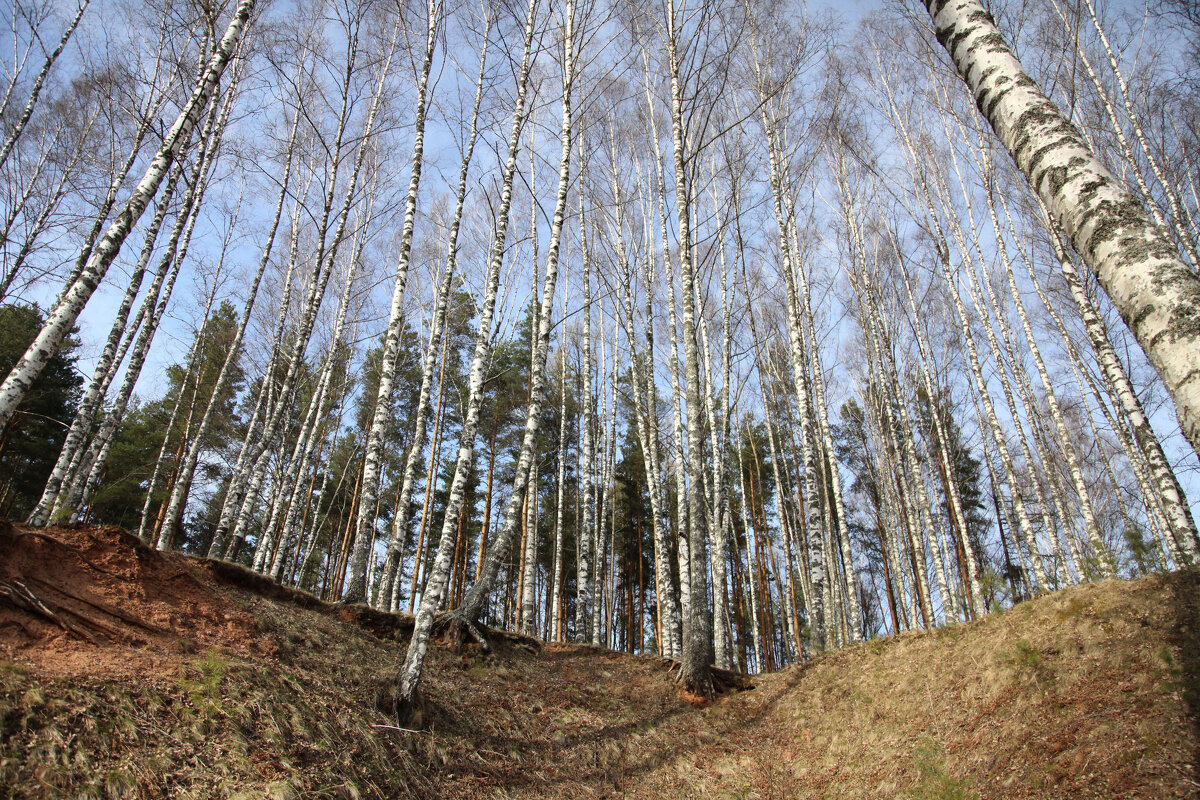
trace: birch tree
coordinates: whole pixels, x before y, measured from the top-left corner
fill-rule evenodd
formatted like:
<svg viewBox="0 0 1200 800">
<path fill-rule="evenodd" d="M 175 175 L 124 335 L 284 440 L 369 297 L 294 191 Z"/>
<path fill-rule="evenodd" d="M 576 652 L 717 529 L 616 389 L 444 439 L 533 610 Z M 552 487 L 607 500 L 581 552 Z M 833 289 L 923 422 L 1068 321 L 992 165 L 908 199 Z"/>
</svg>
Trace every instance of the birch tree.
<svg viewBox="0 0 1200 800">
<path fill-rule="evenodd" d="M 17 406 L 52 355 L 56 352 L 119 252 L 125 240 L 147 206 L 153 199 L 175 160 L 187 145 L 195 127 L 216 91 L 221 77 L 246 27 L 257 0 L 240 0 L 220 41 L 209 59 L 205 69 L 142 177 L 123 207 L 92 252 L 79 276 L 69 284 L 60 300 L 47 315 L 44 325 L 37 337 L 0 385 L 0 430 L 7 425 Z"/>
<path fill-rule="evenodd" d="M 1200 454 L 1200 324 L 1200 278 L 1184 264 L 1174 243 L 1164 236 L 1139 200 L 1102 165 L 1077 131 L 1027 74 L 979 0 L 925 0 L 939 41 L 943 43 L 986 119 L 1083 260 L 1095 274 L 1171 393 L 1184 434 Z"/>
<path fill-rule="evenodd" d="M 534 34 L 538 15 L 537 0 L 530 0 L 526 13 L 523 50 L 518 76 L 512 123 L 502 181 L 500 203 L 490 250 L 478 331 L 470 372 L 467 407 L 460 436 L 458 453 L 434 563 L 423 592 L 410 641 L 398 679 L 397 721 L 403 728 L 420 709 L 420 683 L 434 617 L 442 602 L 451 567 L 450 561 L 468 473 L 473 465 L 476 430 L 482 398 L 485 365 L 489 354 L 493 319 L 499 285 L 500 269 L 504 259 L 515 175 L 522 133 L 529 112 L 527 94 L 533 55 Z M 567 13 L 566 52 L 570 57 L 571 15 Z M 564 99 L 564 117 L 569 118 L 570 99 Z M 561 207 L 555 219 L 560 231 L 562 226 Z M 514 497 L 509 509 L 519 508 L 519 497 Z M 560 205 L 565 203 L 565 186 L 561 188 Z M 564 78 L 565 95 L 569 96 L 570 83 Z M 551 247 L 558 248 L 556 234 L 552 234 Z M 549 312 L 547 307 L 543 319 L 548 324 Z M 563 141 L 569 142 L 569 124 Z M 570 75 L 570 66 L 565 66 L 565 74 Z M 563 144 L 569 159 L 569 146 Z M 490 559 L 494 560 L 494 547 Z"/>
<path fill-rule="evenodd" d="M 422 171 L 430 76 L 432 71 L 435 50 L 444 14 L 442 0 L 429 0 L 426 10 L 426 29 L 425 44 L 418 80 L 410 179 L 404 206 L 404 215 L 389 318 L 381 360 L 379 386 L 371 426 L 367 433 L 360 505 L 349 571 L 351 576 L 342 602 L 351 603 L 367 602 L 366 563 L 374 540 L 374 515 L 379 486 L 379 467 L 384 422 L 390 408 L 398 353 L 400 328 L 403 317 L 402 303 L 408 279 L 419 189 Z"/>
</svg>

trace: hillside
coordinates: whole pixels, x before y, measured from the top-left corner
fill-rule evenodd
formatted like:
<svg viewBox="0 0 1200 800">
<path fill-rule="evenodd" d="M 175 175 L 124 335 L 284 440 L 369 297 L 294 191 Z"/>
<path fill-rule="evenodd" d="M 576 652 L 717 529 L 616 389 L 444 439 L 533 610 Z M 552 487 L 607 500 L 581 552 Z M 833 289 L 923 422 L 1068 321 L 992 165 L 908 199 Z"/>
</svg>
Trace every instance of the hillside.
<svg viewBox="0 0 1200 800">
<path fill-rule="evenodd" d="M 356 607 L 331 606 L 230 565 L 149 550 L 116 528 L 23 529 L 0 526 L 0 796 L 19 798 L 391 798 L 679 797 L 1154 798 L 1199 796 L 1197 719 L 1185 700 L 1196 697 L 1200 667 L 1200 575 L 1185 573 L 1075 587 L 969 624 L 868 642 L 753 681 L 753 687 L 699 708 L 684 700 L 665 661 L 504 636 L 489 655 L 432 649 L 426 732 L 391 728 L 387 689 L 402 656 L 409 619 Z"/>
</svg>

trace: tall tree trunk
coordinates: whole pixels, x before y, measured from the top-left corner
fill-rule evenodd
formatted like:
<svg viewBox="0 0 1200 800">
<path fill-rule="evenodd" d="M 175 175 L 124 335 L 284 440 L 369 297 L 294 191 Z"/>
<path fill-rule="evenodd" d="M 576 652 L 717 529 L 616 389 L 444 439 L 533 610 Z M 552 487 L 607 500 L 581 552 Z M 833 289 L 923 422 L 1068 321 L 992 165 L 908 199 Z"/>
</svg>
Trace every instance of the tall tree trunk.
<svg viewBox="0 0 1200 800">
<path fill-rule="evenodd" d="M 561 145 L 560 167 L 555 206 L 551 222 L 538 320 L 537 350 L 530 379 L 530 403 L 527 411 L 524 433 L 515 468 L 513 488 L 504 516 L 504 523 L 489 552 L 478 579 L 455 614 L 456 624 L 474 627 L 482 614 L 519 522 L 519 513 L 530 470 L 533 450 L 540 423 L 545 381 L 545 367 L 549 345 L 552 311 L 566 210 L 570 176 L 570 164 L 574 140 L 572 95 L 577 67 L 577 39 L 580 22 L 574 0 L 567 0 L 562 11 L 563 62 Z"/>
<path fill-rule="evenodd" d="M 679 42 L 678 20 L 674 0 L 668 0 L 666 10 L 665 46 L 667 51 L 677 222 L 680 244 L 678 253 L 682 318 L 685 397 L 687 424 L 687 458 L 689 486 L 688 560 L 691 595 L 689 612 L 684 622 L 684 644 L 680 676 L 686 688 L 693 693 L 705 697 L 713 696 L 714 686 L 710 665 L 713 659 L 713 633 L 708 598 L 707 548 L 709 536 L 707 511 L 702 490 L 705 478 L 699 344 L 697 340 L 696 280 L 693 259 L 691 220 L 694 191 L 688 179 L 688 158 L 696 156 L 685 151 L 684 112 L 684 94 L 678 50 Z"/>
<path fill-rule="evenodd" d="M 208 62 L 206 68 L 137 186 L 88 259 L 82 271 L 47 315 L 41 330 L 0 386 L 0 432 L 6 428 L 17 407 L 51 358 L 57 353 L 85 305 L 103 278 L 141 214 L 157 192 L 172 164 L 190 141 L 192 132 L 217 89 L 220 78 L 240 39 L 257 0 L 240 0 L 226 31 Z"/>
<path fill-rule="evenodd" d="M 61 36 L 55 48 L 46 57 L 41 68 L 32 85 L 28 101 L 17 119 L 10 129 L 0 150 L 0 168 L 6 163 L 18 139 L 26 128 L 36 106 L 46 79 L 55 63 L 62 53 L 90 3 L 90 0 L 79 0 L 78 7 L 74 16 Z M 14 70 L 10 89 L 15 86 L 19 70 Z M 8 106 L 6 101 L 0 108 Z M 5 101 L 9 100 L 6 94 Z M 15 8 L 12 13 L 16 13 Z"/>
<path fill-rule="evenodd" d="M 367 599 L 366 567 L 374 540 L 375 510 L 378 497 L 384 428 L 391 411 L 403 315 L 402 305 L 408 278 L 419 188 L 422 171 L 429 86 L 434 54 L 443 17 L 442 0 L 429 0 L 427 7 L 427 26 L 423 59 L 418 81 L 410 180 L 405 201 L 403 223 L 388 325 L 380 361 L 379 383 L 371 425 L 367 433 L 362 494 L 349 569 L 349 582 L 343 599 L 344 603 L 365 603 Z"/>
<path fill-rule="evenodd" d="M 1136 197 L 1102 165 L 1073 126 L 1026 73 L 979 0 L 925 0 L 937 34 L 975 97 L 976 103 L 1078 253 L 1096 276 L 1153 364 L 1175 402 L 1180 427 L 1194 448 L 1200 454 L 1200 327 L 1194 323 L 1200 316 L 1200 278 L 1182 262 L 1173 242 L 1165 238 Z"/>
<path fill-rule="evenodd" d="M 433 376 L 441 337 L 449 335 L 445 329 L 450 298 L 457 273 L 458 243 L 468 186 L 469 172 L 478 133 L 478 118 L 482 99 L 489 40 L 494 18 L 490 12 L 486 13 L 474 99 L 466 144 L 463 152 L 456 195 L 456 203 L 447 242 L 446 264 L 442 282 L 437 291 L 430 335 L 430 342 L 423 365 L 412 440 L 405 459 L 400 492 L 395 509 L 392 528 L 382 574 L 381 597 L 386 598 L 386 610 L 396 611 L 393 586 L 399 582 L 402 565 L 401 552 L 411 519 L 410 505 L 415 487 L 417 467 L 425 448 L 427 419 L 429 411 Z M 432 474 L 428 486 L 432 489 Z"/>
<path fill-rule="evenodd" d="M 500 201 L 489 259 L 480 322 L 469 379 L 468 402 L 460 436 L 458 456 L 451 484 L 435 561 L 423 593 L 399 679 L 396 713 L 398 722 L 403 728 L 418 709 L 420 681 L 435 613 L 439 609 L 449 574 L 451 552 L 468 474 L 473 464 L 476 433 L 501 265 L 504 258 L 514 179 L 522 130 L 528 114 L 526 98 L 530 71 L 533 36 L 537 13 L 537 0 L 530 0 L 527 10 L 523 50 L 507 156 L 504 169 Z M 565 203 L 565 186 L 560 186 L 559 208 L 555 220 L 560 231 L 562 223 L 562 207 Z M 558 231 L 554 231 L 551 240 L 552 253 L 557 254 Z M 569 141 L 569 125 L 565 122 L 564 149 Z M 547 301 L 542 326 L 548 326 L 549 310 Z M 569 99 L 564 101 L 564 119 L 569 118 Z M 570 56 L 570 34 L 568 30 L 568 52 Z M 568 96 L 570 83 L 564 82 Z M 472 591 L 481 584 L 478 579 Z M 519 497 L 512 499 L 519 506 Z"/>
</svg>

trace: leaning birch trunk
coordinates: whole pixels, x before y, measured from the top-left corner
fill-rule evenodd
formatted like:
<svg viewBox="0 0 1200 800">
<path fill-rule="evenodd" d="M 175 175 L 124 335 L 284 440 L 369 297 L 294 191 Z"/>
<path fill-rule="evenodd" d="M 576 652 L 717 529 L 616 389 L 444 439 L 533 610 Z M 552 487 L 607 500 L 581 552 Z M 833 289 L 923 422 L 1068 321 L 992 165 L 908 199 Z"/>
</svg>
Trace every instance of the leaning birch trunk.
<svg viewBox="0 0 1200 800">
<path fill-rule="evenodd" d="M 415 488 L 417 469 L 425 448 L 428 418 L 437 356 L 446 323 L 449 301 L 457 271 L 458 242 L 467 192 L 469 173 L 478 132 L 478 120 L 483 91 L 488 45 L 493 18 L 489 12 L 485 22 L 479 68 L 468 136 L 461 163 L 456 196 L 456 204 L 448 237 L 445 274 L 437 292 L 430 334 L 430 343 L 424 359 L 412 440 L 407 454 L 383 568 L 379 595 L 386 610 L 397 611 L 394 600 L 399 598 L 393 587 L 400 582 L 401 554 L 411 519 L 410 505 Z"/>
<path fill-rule="evenodd" d="M 123 382 L 109 412 L 86 449 L 81 438 L 64 469 L 63 479 L 54 495 L 47 498 L 48 505 L 44 513 L 46 519 L 60 519 L 79 509 L 88 481 L 96 480 L 143 365 L 150 345 L 165 310 L 187 250 L 196 221 L 210 170 L 234 95 L 232 88 L 220 116 L 216 105 L 212 106 L 200 141 L 202 146 L 187 182 L 189 187 L 153 279 L 133 324 L 124 334 L 124 340 L 111 359 L 111 368 L 98 377 L 98 398 L 101 402 L 117 372 L 115 366 L 123 362 L 129 348 L 133 349 Z M 149 230 L 137 268 L 144 269 L 144 260 L 150 257 L 157 233 L 154 229 L 154 237 Z"/>
<path fill-rule="evenodd" d="M 1194 323 L 1200 315 L 1200 278 L 1183 263 L 1173 242 L 1164 236 L 1135 196 L 1101 164 L 1072 125 L 1025 72 L 979 0 L 925 0 L 938 36 L 971 90 L 979 108 L 1084 261 L 1094 273 L 1153 364 L 1175 402 L 1181 428 L 1195 450 L 1200 454 L 1200 327 Z"/>
<path fill-rule="evenodd" d="M 1167 205 L 1176 234 L 1191 262 L 1193 269 L 1200 268 L 1200 259 L 1190 218 L 1179 198 L 1176 188 L 1166 175 L 1148 140 L 1144 129 L 1132 103 L 1128 83 L 1097 14 L 1093 0 L 1083 0 L 1108 61 L 1127 119 L 1147 164 L 1167 199 Z M 1170 238 L 1170 227 L 1155 203 L 1132 148 L 1119 121 L 1108 91 L 1085 52 L 1076 33 L 1074 37 L 1075 50 L 1102 107 L 1111 124 L 1119 145 L 1148 211 L 1165 236 Z M 1066 25 L 1066 16 L 1060 5 L 1054 1 L 1055 10 Z"/>
<path fill-rule="evenodd" d="M 52 511 L 52 517 L 77 516 L 82 512 L 88 498 L 98 485 L 109 453 L 154 339 L 173 292 L 173 288 L 184 264 L 205 192 L 221 134 L 219 126 L 212 136 L 212 147 L 207 147 L 192 175 L 192 186 L 185 202 L 185 207 L 168 243 L 159 274 L 166 272 L 165 265 L 170 264 L 170 272 L 157 303 L 143 325 L 132 350 L 121 386 L 111 408 L 93 439 L 85 456 L 81 459 L 71 483 L 65 486 Z M 202 311 L 203 319 L 207 321 L 216 293 L 229 242 L 228 236 L 221 249 L 211 288 Z M 200 378 L 197 374 L 197 391 Z M 187 226 L 179 230 L 185 221 Z"/>
<path fill-rule="evenodd" d="M 126 204 L 93 251 L 81 273 L 50 312 L 37 336 L 0 386 L 0 430 L 6 428 L 17 407 L 48 362 L 59 350 L 63 341 L 118 254 L 125 240 L 166 176 L 172 164 L 190 140 L 192 132 L 216 90 L 221 76 L 243 31 L 257 0 L 241 0 L 219 44 L 209 60 L 205 71 Z"/>
<path fill-rule="evenodd" d="M 531 465 L 532 453 L 539 427 L 545 380 L 544 372 L 549 346 L 552 310 L 570 178 L 570 163 L 573 144 L 573 125 L 572 94 L 576 71 L 576 38 L 577 32 L 576 7 L 573 0 L 566 0 L 563 12 L 563 61 L 561 147 L 560 168 L 555 207 L 551 223 L 539 315 L 537 347 L 530 380 L 530 403 L 527 411 L 524 435 L 517 459 L 512 492 L 504 516 L 504 523 L 489 551 L 477 580 L 454 615 L 456 623 L 469 629 L 474 628 L 482 614 L 519 522 L 519 515 Z"/>
<path fill-rule="evenodd" d="M 367 601 L 366 567 L 374 537 L 375 512 L 379 487 L 379 471 L 383 442 L 383 430 L 391 409 L 403 311 L 402 304 L 408 278 L 419 187 L 422 171 L 430 75 L 443 13 L 442 0 L 429 0 L 427 7 L 427 29 L 424 54 L 418 82 L 410 179 L 406 197 L 403 223 L 388 325 L 381 357 L 379 383 L 372 421 L 366 440 L 360 504 L 349 568 L 349 582 L 342 601 L 346 603 L 362 603 Z M 399 32 L 397 25 L 367 122 L 367 133 L 371 132 L 379 101 Z M 360 146 L 359 155 L 366 151 L 365 144 Z"/>
<path fill-rule="evenodd" d="M 531 55 L 538 0 L 530 0 L 524 34 L 524 44 L 506 163 L 504 167 L 500 201 L 485 281 L 485 291 L 469 380 L 468 403 L 460 435 L 459 448 L 434 564 L 425 586 L 400 675 L 395 711 L 398 724 L 404 728 L 419 711 L 419 690 L 425 655 L 435 615 L 441 605 L 449 577 L 454 544 L 468 476 L 473 465 L 476 432 L 482 399 L 484 373 L 490 349 L 491 331 L 501 266 L 504 258 L 515 174 L 522 130 L 528 114 L 526 97 L 531 67 Z M 561 229 L 561 209 L 556 221 Z M 557 237 L 552 239 L 552 247 L 557 247 Z M 543 321 L 548 323 L 548 309 Z"/>
<path fill-rule="evenodd" d="M 1148 471 L 1147 451 L 1136 443 L 1134 434 L 1118 420 L 1119 410 L 1111 411 L 1105 403 L 1100 389 L 1090 373 L 1085 373 L 1083 357 L 1078 351 L 1063 319 L 1050 300 L 1035 273 L 1032 264 L 1026 262 L 1031 282 L 1043 306 L 1053 319 L 1066 348 L 1081 397 L 1086 397 L 1085 382 L 1096 401 L 1097 406 L 1117 436 L 1128 459 L 1140 491 L 1151 527 L 1159 530 L 1174 558 L 1178 561 L 1179 550 L 1166 509 L 1169 501 L 1166 495 L 1154 488 L 1154 481 Z M 1126 410 L 1126 418 L 1132 419 L 1117 394 L 1115 386 L 1106 372 L 1105 389 L 1114 409 Z M 1099 353 L 1108 351 L 1107 334 L 1100 325 L 1099 338 L 1093 340 L 1094 351 L 1104 371 L 1104 359 Z M 1080 311 L 1087 310 L 1084 322 L 1090 337 L 1093 332 L 1087 320 L 1100 321 L 1092 315 L 1090 303 L 1086 297 L 1076 296 L 1076 301 L 1085 301 Z M 1089 409 L 1088 419 L 1095 438 L 1099 438 L 1094 419 Z M 1172 471 L 1168 471 L 1169 487 L 1179 488 Z M 1060 262 L 1067 257 L 1060 244 L 1055 249 Z M 1124 376 L 1123 367 L 1116 361 L 1117 375 Z M 1132 394 L 1133 408 L 1140 409 L 1140 402 Z M 1185 505 L 1183 512 L 1187 520 L 1192 519 Z M 1180 494 L 1174 493 L 1174 502 L 1180 501 Z M 1106 465 L 1111 468 L 1110 460 L 1106 458 Z M 1153 443 L 1157 446 L 1157 438 L 1152 438 Z"/>
<path fill-rule="evenodd" d="M 285 165 L 273 217 L 255 274 L 248 290 L 234 336 L 217 376 L 212 393 L 195 435 L 191 438 L 186 452 L 179 464 L 180 471 L 167 502 L 167 510 L 162 518 L 171 522 L 181 515 L 198 461 L 200 447 L 215 414 L 216 398 L 220 397 L 229 381 L 240 350 L 263 276 L 269 262 L 290 185 L 295 147 L 301 115 L 297 110 L 289 133 Z M 165 527 L 159 536 L 158 549 L 164 549 L 170 533 Z M 146 507 L 143 513 L 142 526 L 143 532 L 147 521 Z"/>
<path fill-rule="evenodd" d="M 95 248 L 104 230 L 104 225 L 116 202 L 119 191 L 124 185 L 142 149 L 142 144 L 153 126 L 158 114 L 169 98 L 168 93 L 164 91 L 148 99 L 144 107 L 138 109 L 140 121 L 129 146 L 129 154 L 119 169 L 114 170 L 104 199 L 93 211 L 93 224 L 83 240 L 83 246 L 53 306 L 57 307 L 71 290 L 89 263 Z M 162 59 L 157 60 L 149 83 L 157 86 Z M 167 82 L 178 76 L 178 72 L 171 69 Z M 160 46 L 163 37 L 160 30 Z M 11 280 L 11 275 L 5 280 Z"/>
<path fill-rule="evenodd" d="M 9 132 L 2 147 L 0 147 L 0 169 L 5 164 L 17 141 L 26 127 L 36 106 L 45 81 L 54 64 L 62 53 L 78 25 L 91 0 L 80 0 L 77 11 L 52 52 L 48 54 L 31 88 L 30 96 L 20 115 Z M 12 83 L 16 81 L 15 75 Z"/>
<path fill-rule="evenodd" d="M 91 429 L 113 375 L 119 367 L 116 357 L 118 348 L 126 334 L 129 314 L 140 291 L 144 274 L 184 165 L 184 160 L 180 159 L 173 168 L 151 223 L 147 230 L 141 254 L 129 280 L 129 286 L 119 306 L 106 343 L 98 361 L 87 390 L 80 402 L 56 462 L 48 479 L 38 504 L 28 519 L 28 524 L 35 526 L 45 525 L 52 507 L 69 476 L 70 468 Z"/>
</svg>

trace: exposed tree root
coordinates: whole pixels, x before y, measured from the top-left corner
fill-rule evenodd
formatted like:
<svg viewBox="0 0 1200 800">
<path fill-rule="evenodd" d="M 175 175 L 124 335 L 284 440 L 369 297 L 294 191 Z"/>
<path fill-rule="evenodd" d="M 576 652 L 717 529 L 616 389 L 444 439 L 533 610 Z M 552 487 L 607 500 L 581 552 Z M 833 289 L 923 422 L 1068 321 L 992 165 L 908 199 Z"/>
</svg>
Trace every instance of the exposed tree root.
<svg viewBox="0 0 1200 800">
<path fill-rule="evenodd" d="M 397 685 L 393 704 L 394 718 L 398 727 L 411 730 L 426 730 L 430 721 L 424 696 L 418 689 L 413 692 L 411 698 L 406 698 Z"/>
<path fill-rule="evenodd" d="M 454 654 L 461 654 L 469 645 L 477 645 L 482 653 L 491 653 L 494 644 L 500 642 L 535 654 L 541 652 L 544 643 L 539 639 L 519 633 L 493 629 L 456 611 L 440 614 L 434 621 L 431 636 L 448 644 Z"/>
<path fill-rule="evenodd" d="M 707 675 L 697 677 L 684 674 L 682 662 L 670 661 L 671 669 L 675 672 L 676 680 L 682 683 L 685 693 L 698 699 L 706 701 L 734 690 L 744 691 L 755 688 L 748 675 L 711 666 L 707 669 Z"/>
<path fill-rule="evenodd" d="M 98 641 L 87 631 L 60 615 L 57 611 L 66 611 L 80 618 L 106 633 L 117 633 L 110 628 L 67 609 L 60 609 L 34 595 L 22 581 L 5 582 L 0 580 L 0 597 L 4 598 L 14 607 L 45 619 L 52 622 L 65 631 L 79 636 L 94 644 Z"/>
<path fill-rule="evenodd" d="M 468 644 L 468 640 L 477 644 L 484 653 L 490 652 L 489 635 L 498 635 L 500 631 L 492 631 L 485 626 L 455 612 L 450 612 L 438 616 L 434 621 L 431 636 L 449 641 L 453 653 L 458 654 L 463 652 L 464 647 Z"/>
</svg>

